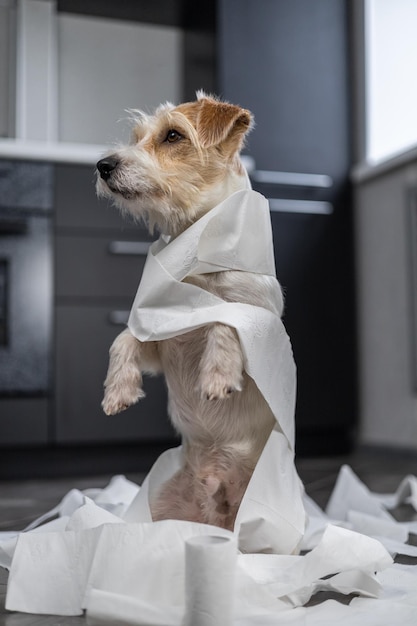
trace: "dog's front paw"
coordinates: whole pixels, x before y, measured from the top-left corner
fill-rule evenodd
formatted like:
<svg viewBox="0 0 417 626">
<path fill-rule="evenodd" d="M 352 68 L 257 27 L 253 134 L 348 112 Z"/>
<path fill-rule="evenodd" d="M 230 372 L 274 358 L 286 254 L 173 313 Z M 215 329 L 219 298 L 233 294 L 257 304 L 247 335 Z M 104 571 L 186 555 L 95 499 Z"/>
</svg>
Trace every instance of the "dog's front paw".
<svg viewBox="0 0 417 626">
<path fill-rule="evenodd" d="M 141 387 L 132 387 L 117 385 L 114 385 L 106 387 L 104 398 L 102 404 L 103 411 L 108 415 L 114 415 L 125 410 L 136 403 L 141 399 L 145 397 L 145 394 Z"/>
<path fill-rule="evenodd" d="M 234 393 L 242 390 L 242 375 L 233 377 L 224 374 L 218 371 L 211 371 L 203 375 L 200 380 L 201 388 L 201 394 L 202 398 L 212 401 L 227 399 Z"/>
</svg>

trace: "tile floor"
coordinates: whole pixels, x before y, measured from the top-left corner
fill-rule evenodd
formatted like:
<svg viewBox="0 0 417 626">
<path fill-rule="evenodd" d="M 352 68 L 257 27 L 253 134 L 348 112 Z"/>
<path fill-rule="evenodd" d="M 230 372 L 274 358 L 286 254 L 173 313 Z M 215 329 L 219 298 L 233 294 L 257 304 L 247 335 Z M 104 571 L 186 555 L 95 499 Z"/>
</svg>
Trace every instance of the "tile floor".
<svg viewBox="0 0 417 626">
<path fill-rule="evenodd" d="M 373 491 L 386 493 L 395 491 L 402 479 L 408 474 L 417 475 L 417 455 L 395 452 L 372 450 L 361 450 L 347 457 L 338 457 L 302 458 L 297 461 L 298 470 L 308 493 L 321 507 L 325 506 L 335 482 L 341 464 L 348 463 L 363 482 Z M 81 479 L 75 478 L 0 482 L 0 530 L 20 529 L 41 514 L 51 509 L 71 488 L 102 487 L 107 484 L 110 476 L 89 476 Z M 67 617 L 43 616 L 6 612 L 4 606 L 7 578 L 7 572 L 0 567 L 0 626 L 73 626 L 87 623 L 85 617 Z M 405 506 L 395 512 L 397 519 L 409 519 L 413 516 Z M 140 484 L 143 475 L 132 474 L 126 477 Z M 325 594 L 317 594 L 312 602 L 322 601 Z M 416 559 L 412 560 L 403 558 L 402 562 L 417 563 Z"/>
</svg>

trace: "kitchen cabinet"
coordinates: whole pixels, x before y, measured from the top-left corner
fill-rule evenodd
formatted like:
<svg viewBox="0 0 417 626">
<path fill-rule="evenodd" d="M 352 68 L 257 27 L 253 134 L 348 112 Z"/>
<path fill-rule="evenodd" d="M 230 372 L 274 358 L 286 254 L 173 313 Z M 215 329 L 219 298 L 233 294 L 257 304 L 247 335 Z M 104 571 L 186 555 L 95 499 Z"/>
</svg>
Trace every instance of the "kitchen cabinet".
<svg viewBox="0 0 417 626">
<path fill-rule="evenodd" d="M 94 0 L 57 0 L 58 12 L 171 25 L 183 30 L 182 98 L 193 99 L 196 88 L 204 88 L 253 111 L 257 124 L 249 138 L 246 152 L 256 162 L 251 184 L 270 199 L 278 277 L 285 291 L 286 307 L 284 321 L 292 341 L 298 370 L 297 427 L 297 449 L 298 453 L 334 452 L 348 448 L 355 430 L 356 400 L 355 309 L 351 196 L 348 176 L 351 160 L 350 148 L 348 0 L 224 0 L 202 2 L 159 0 L 153 3 L 101 3 Z M 173 440 L 174 435 L 166 417 L 166 392 L 161 378 L 145 379 L 146 399 L 118 416 L 106 417 L 100 407 L 110 344 L 123 327 L 139 283 L 149 238 L 143 229 L 120 216 L 116 209 L 94 195 L 94 166 L 54 164 L 53 232 L 54 252 L 53 324 L 54 328 L 52 381 L 46 397 L 29 399 L 18 411 L 13 399 L 1 399 L 8 425 L 16 418 L 26 436 L 11 430 L 4 444 L 41 443 L 49 447 L 79 449 L 88 445 Z M 314 175 L 312 179 L 303 177 L 260 176 L 264 171 Z M 25 426 L 33 409 L 39 417 L 36 432 Z M 3 135 L 7 117 L 0 111 L 0 131 Z M 5 65 L 0 66 L 0 82 L 5 80 Z M 4 32 L 2 14 L 0 10 L 0 32 Z M 5 100 L 0 93 L 0 110 Z"/>
<path fill-rule="evenodd" d="M 417 149 L 385 161 L 379 166 L 365 168 L 355 176 L 355 198 L 357 245 L 358 287 L 358 327 L 360 339 L 359 361 L 361 374 L 360 403 L 361 410 L 360 441 L 365 446 L 376 446 L 382 449 L 397 448 L 402 455 L 408 455 L 415 461 L 417 450 L 417 194 Z"/>
<path fill-rule="evenodd" d="M 218 20 L 219 92 L 229 101 L 239 103 L 254 112 L 256 126 L 249 138 L 247 152 L 256 163 L 252 178 L 253 186 L 270 198 L 278 278 L 283 286 L 286 298 L 285 324 L 292 341 L 298 372 L 298 387 L 296 417 L 298 452 L 314 453 L 347 450 L 355 433 L 356 404 L 355 309 L 353 275 L 352 207 L 349 181 L 350 151 L 348 2 L 344 0 L 262 0 L 220 0 Z"/>
<path fill-rule="evenodd" d="M 1 450 L 0 455 L 4 453 L 4 447 L 23 446 L 45 446 L 48 440 L 48 433 L 49 399 L 46 397 L 10 397 L 4 396 L 0 398 L 0 446 Z"/>
<path fill-rule="evenodd" d="M 48 441 L 51 386 L 51 367 L 52 339 L 51 334 L 52 310 L 52 166 L 45 164 L 0 160 L 0 447 L 23 445 L 45 445 Z"/>
<path fill-rule="evenodd" d="M 86 471 L 123 471 L 131 458 L 133 469 L 146 469 L 156 456 L 155 451 L 178 442 L 167 418 L 165 386 L 161 378 L 145 378 L 144 385 L 147 397 L 136 406 L 113 418 L 106 417 L 100 407 L 111 342 L 124 326 L 139 282 L 150 239 L 143 229 L 121 217 L 115 208 L 95 197 L 93 163 L 89 166 L 60 163 L 61 159 L 74 160 L 73 150 L 52 144 L 11 144 L 11 158 L 33 159 L 50 160 L 46 163 L 33 163 L 33 168 L 48 168 L 48 191 L 54 189 L 54 198 L 48 197 L 47 215 L 43 205 L 35 206 L 36 216 L 48 229 L 48 242 L 37 247 L 49 261 L 47 271 L 38 272 L 34 280 L 35 262 L 29 263 L 30 291 L 36 305 L 45 306 L 42 328 L 47 324 L 49 335 L 43 344 L 42 363 L 35 352 L 26 351 L 38 365 L 30 371 L 39 374 L 45 370 L 48 376 L 41 389 L 11 389 L 6 377 L 10 375 L 10 347 L 6 341 L 11 318 L 8 294 L 12 262 L 5 255 L 5 233 L 0 232 L 0 443 L 2 449 L 0 473 L 4 474 L 74 472 L 73 456 Z M 14 1 L 2 0 L 0 9 L 0 137 L 16 137 L 16 123 L 23 110 L 25 120 L 36 113 L 31 96 L 24 102 L 15 102 L 16 84 L 23 85 L 27 96 L 43 94 L 54 110 L 57 93 L 64 98 L 66 105 L 59 108 L 61 140 L 106 142 L 107 127 L 96 114 L 98 101 L 112 100 L 115 93 L 105 76 L 100 88 L 94 66 L 91 81 L 87 75 L 88 90 L 74 105 L 73 98 L 78 98 L 77 88 L 68 94 L 68 74 L 73 81 L 79 50 L 89 52 L 94 42 L 88 32 L 77 48 L 78 28 L 100 26 L 120 35 L 126 45 L 119 27 L 132 31 L 135 22 L 163 27 L 158 32 L 174 30 L 179 39 L 178 73 L 171 73 L 169 85 L 174 81 L 175 89 L 171 94 L 162 68 L 157 78 L 151 73 L 135 81 L 139 97 L 151 80 L 154 89 L 161 87 L 166 100 L 192 98 L 199 87 L 215 92 L 215 2 L 197 6 L 188 0 L 158 0 L 153 3 L 140 3 L 130 0 L 120 3 L 104 3 L 93 0 L 56 0 L 53 11 L 45 9 L 51 20 L 45 27 L 45 34 L 59 42 L 58 50 L 48 49 L 52 62 L 43 66 L 60 70 L 52 93 L 44 93 L 47 82 L 23 82 L 31 73 L 18 77 L 14 47 L 20 43 L 24 46 L 24 37 L 15 42 L 16 18 Z M 5 198 L 3 184 L 14 201 L 22 192 L 37 200 L 42 183 L 29 172 L 32 184 L 28 188 L 26 170 L 16 184 L 8 183 L 10 177 L 0 172 L 0 203 Z M 140 102 L 121 101 L 120 116 L 128 106 L 140 106 Z M 78 151 L 83 164 L 91 152 L 80 145 Z M 83 121 L 98 131 L 95 136 L 83 131 Z M 31 330 L 30 338 L 40 342 L 42 333 Z M 13 289 L 22 294 L 21 281 L 13 280 Z M 67 111 L 76 134 L 68 131 Z M 13 172 L 22 166 L 17 159 L 9 169 Z M 30 304 L 22 309 L 29 315 L 36 309 Z M 116 62 L 113 47 L 103 46 Z M 6 233 L 8 245 L 15 249 L 10 235 Z M 48 281 L 45 290 L 41 284 L 40 275 Z M 27 347 L 26 336 L 16 343 Z M 2 154 L 8 154 L 5 143 Z M 29 54 L 29 61 L 38 56 Z M 20 378 L 13 375 L 13 384 Z"/>
<path fill-rule="evenodd" d="M 173 431 L 167 419 L 165 386 L 161 378 L 145 378 L 143 385 L 148 396 L 137 405 L 114 417 L 105 416 L 101 408 L 103 385 L 107 369 L 109 347 L 116 336 L 124 327 L 141 275 L 150 238 L 144 229 L 121 217 L 107 201 L 96 199 L 93 168 L 85 166 L 55 165 L 55 286 L 55 362 L 54 441 L 58 444 L 83 444 L 139 442 L 173 439 Z"/>
</svg>

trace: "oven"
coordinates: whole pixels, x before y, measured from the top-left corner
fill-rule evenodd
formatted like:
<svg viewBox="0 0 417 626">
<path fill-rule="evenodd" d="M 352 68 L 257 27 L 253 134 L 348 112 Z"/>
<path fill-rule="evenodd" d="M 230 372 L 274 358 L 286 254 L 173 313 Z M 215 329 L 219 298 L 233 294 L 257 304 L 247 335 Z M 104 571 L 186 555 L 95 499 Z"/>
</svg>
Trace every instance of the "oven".
<svg viewBox="0 0 417 626">
<path fill-rule="evenodd" d="M 35 396 L 48 394 L 51 388 L 52 312 L 52 166 L 47 164 L 0 161 L 0 396 Z"/>
</svg>

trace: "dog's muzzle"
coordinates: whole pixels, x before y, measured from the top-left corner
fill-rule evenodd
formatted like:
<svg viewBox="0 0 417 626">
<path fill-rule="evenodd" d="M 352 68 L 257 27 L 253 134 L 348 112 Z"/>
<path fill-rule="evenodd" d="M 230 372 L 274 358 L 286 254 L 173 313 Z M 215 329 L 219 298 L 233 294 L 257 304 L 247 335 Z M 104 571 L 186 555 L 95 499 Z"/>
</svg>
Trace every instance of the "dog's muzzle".
<svg viewBox="0 0 417 626">
<path fill-rule="evenodd" d="M 113 171 L 118 167 L 119 161 L 116 157 L 112 156 L 104 158 L 99 161 L 96 166 L 99 172 L 101 177 L 104 181 L 108 181 Z"/>
</svg>

